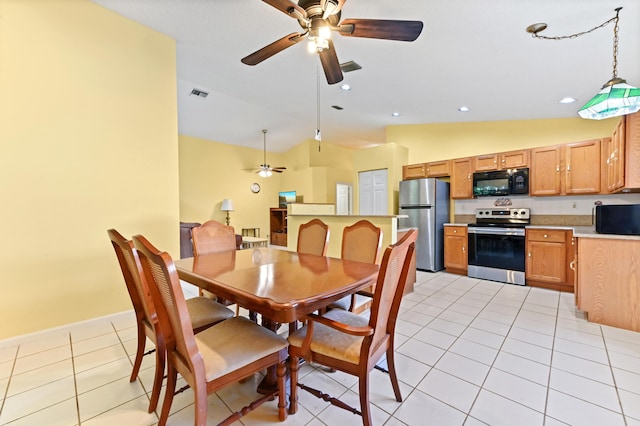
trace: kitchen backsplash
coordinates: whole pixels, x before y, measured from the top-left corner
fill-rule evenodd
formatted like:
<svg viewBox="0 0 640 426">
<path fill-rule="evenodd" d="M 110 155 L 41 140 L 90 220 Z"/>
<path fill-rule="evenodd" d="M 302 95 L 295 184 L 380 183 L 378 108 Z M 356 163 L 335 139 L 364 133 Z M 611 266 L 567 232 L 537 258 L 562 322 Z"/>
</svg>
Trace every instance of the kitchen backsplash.
<svg viewBox="0 0 640 426">
<path fill-rule="evenodd" d="M 520 196 L 512 196 L 508 197 L 511 201 L 511 206 L 505 207 L 524 208 L 531 208 L 532 223 L 535 216 L 586 216 L 591 217 L 595 203 L 599 201 L 603 204 L 640 204 L 640 193 L 630 193 L 629 194 L 601 195 L 536 197 Z M 486 197 L 468 200 L 455 200 L 455 217 L 459 216 L 474 215 L 477 208 L 494 208 L 496 200 L 503 200 L 504 197 Z"/>
</svg>

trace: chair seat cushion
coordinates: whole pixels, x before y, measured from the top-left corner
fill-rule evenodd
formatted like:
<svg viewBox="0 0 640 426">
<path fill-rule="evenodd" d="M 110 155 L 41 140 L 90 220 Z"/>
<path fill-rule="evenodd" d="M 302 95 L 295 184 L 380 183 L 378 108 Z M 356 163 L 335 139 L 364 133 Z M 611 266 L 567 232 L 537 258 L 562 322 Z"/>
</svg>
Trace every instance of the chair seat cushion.
<svg viewBox="0 0 640 426">
<path fill-rule="evenodd" d="M 207 325 L 216 323 L 234 316 L 234 312 L 223 305 L 213 300 L 206 297 L 195 297 L 186 300 L 187 307 L 191 318 L 193 328 L 197 330 Z"/>
<path fill-rule="evenodd" d="M 319 323 L 314 323 L 313 337 L 310 346 L 312 352 L 321 354 L 358 365 L 363 337 L 359 336 L 353 336 L 339 331 Z M 350 312 L 339 309 L 335 309 L 328 312 L 323 316 L 339 322 L 353 326 L 364 326 L 368 325 L 368 319 Z M 307 332 L 307 326 L 304 326 L 289 336 L 289 345 L 297 347 L 301 347 Z"/>
<path fill-rule="evenodd" d="M 195 335 L 196 343 L 204 361 L 207 381 L 211 381 L 221 376 L 262 358 L 286 348 L 288 344 L 287 340 L 271 331 L 243 317 L 233 317 Z"/>
<path fill-rule="evenodd" d="M 351 303 L 352 296 L 346 296 L 334 302 L 329 305 L 329 309 L 336 309 L 349 310 Z"/>
</svg>

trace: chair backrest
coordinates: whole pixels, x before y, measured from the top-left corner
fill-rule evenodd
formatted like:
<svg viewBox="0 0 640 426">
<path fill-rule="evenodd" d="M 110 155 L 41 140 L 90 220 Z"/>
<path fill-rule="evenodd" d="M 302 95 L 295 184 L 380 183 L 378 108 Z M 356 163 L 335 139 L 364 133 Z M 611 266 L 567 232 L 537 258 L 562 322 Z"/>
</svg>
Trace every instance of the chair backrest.
<svg viewBox="0 0 640 426">
<path fill-rule="evenodd" d="M 191 321 L 178 275 L 172 259 L 168 253 L 159 251 L 143 235 L 136 235 L 132 238 L 138 251 L 144 277 L 147 281 L 154 304 L 156 308 L 160 329 L 165 340 L 167 353 L 171 354 L 175 352 L 179 355 L 174 359 L 188 369 L 188 372 L 176 366 L 182 375 L 191 373 L 196 379 L 204 377 L 204 365 L 195 340 Z"/>
<path fill-rule="evenodd" d="M 192 229 L 192 237 L 194 252 L 194 256 L 236 250 L 236 241 L 235 232 L 233 227 L 224 225 L 219 222 L 211 220 L 204 223 Z"/>
<path fill-rule="evenodd" d="M 369 263 L 376 263 L 382 240 L 382 233 L 381 229 L 375 226 L 370 222 L 366 220 L 360 220 L 354 224 L 344 228 L 343 233 L 341 255 L 343 259 L 351 260 Z"/>
<path fill-rule="evenodd" d="M 297 252 L 300 253 L 322 256 L 326 255 L 327 248 L 329 237 L 329 226 L 317 218 L 310 221 L 300 225 L 299 229 L 297 245 Z"/>
<path fill-rule="evenodd" d="M 375 330 L 371 339 L 369 348 L 376 348 L 387 334 L 393 334 L 397 316 L 411 262 L 411 258 L 415 248 L 415 243 L 417 236 L 417 230 L 411 228 L 397 243 L 387 247 L 384 253 L 379 272 L 370 313 L 369 325 Z"/>
<path fill-rule="evenodd" d="M 107 232 L 111 241 L 119 263 L 137 318 L 144 321 L 148 327 L 152 327 L 157 320 L 156 313 L 147 284 L 144 278 L 137 251 L 132 241 L 127 239 L 114 229 L 109 229 Z"/>
</svg>

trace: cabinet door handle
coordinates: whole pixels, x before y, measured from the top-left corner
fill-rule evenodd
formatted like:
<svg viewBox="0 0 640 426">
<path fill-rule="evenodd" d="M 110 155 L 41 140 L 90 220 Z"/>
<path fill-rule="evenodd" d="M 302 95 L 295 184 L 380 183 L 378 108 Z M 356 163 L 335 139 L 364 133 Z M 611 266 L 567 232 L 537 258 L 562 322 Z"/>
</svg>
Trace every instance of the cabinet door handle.
<svg viewBox="0 0 640 426">
<path fill-rule="evenodd" d="M 549 237 L 547 236 L 549 235 L 545 234 L 543 236 L 545 239 Z"/>
<path fill-rule="evenodd" d="M 575 260 L 572 260 L 569 265 L 570 269 L 574 271 L 575 271 Z"/>
<path fill-rule="evenodd" d="M 464 254 L 465 250 L 465 248 L 463 245 L 462 247 L 462 251 Z"/>
<path fill-rule="evenodd" d="M 561 166 L 557 165 L 556 170 L 557 173 L 559 173 L 560 169 L 560 167 Z"/>
<path fill-rule="evenodd" d="M 453 233 L 457 233 L 457 230 L 453 230 Z"/>
<path fill-rule="evenodd" d="M 567 165 L 567 172 L 570 172 L 570 165 Z"/>
<path fill-rule="evenodd" d="M 531 258 L 532 256 L 531 252 L 528 252 L 528 257 Z"/>
</svg>

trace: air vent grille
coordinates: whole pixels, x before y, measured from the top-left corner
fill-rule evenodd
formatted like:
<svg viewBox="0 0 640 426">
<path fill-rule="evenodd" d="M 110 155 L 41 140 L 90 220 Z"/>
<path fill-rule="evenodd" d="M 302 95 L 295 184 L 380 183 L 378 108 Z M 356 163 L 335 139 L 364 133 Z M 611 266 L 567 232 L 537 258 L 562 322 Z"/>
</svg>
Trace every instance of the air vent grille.
<svg viewBox="0 0 640 426">
<path fill-rule="evenodd" d="M 360 65 L 353 61 L 349 61 L 341 64 L 340 65 L 341 70 L 345 73 L 358 70 L 362 68 Z"/>
<path fill-rule="evenodd" d="M 194 88 L 191 92 L 190 95 L 192 96 L 196 96 L 204 98 L 206 98 L 209 94 L 208 92 Z"/>
</svg>

